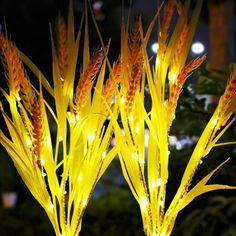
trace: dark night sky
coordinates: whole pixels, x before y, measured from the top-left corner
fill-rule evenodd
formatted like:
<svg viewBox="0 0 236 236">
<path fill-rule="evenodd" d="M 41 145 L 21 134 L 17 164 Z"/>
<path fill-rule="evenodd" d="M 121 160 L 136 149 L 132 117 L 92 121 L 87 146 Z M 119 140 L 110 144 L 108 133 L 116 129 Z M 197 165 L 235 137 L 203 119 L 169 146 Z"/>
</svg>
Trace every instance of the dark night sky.
<svg viewBox="0 0 236 236">
<path fill-rule="evenodd" d="M 49 26 L 49 22 L 54 22 L 56 16 L 59 10 L 63 13 L 67 12 L 67 1 L 63 0 L 46 0 L 36 1 L 24 0 L 20 1 L 12 0 L 0 0 L 0 22 L 3 26 L 5 17 L 8 33 L 12 39 L 21 50 L 31 57 L 30 58 L 40 64 L 50 63 L 50 45 Z M 114 43 L 119 43 L 119 27 L 121 12 L 120 14 L 121 7 L 120 7 L 122 0 L 105 0 L 102 10 L 105 17 L 104 21 L 99 23 L 102 32 L 105 38 L 111 37 Z M 143 16 L 143 22 L 149 22 L 156 10 L 156 0 L 149 0 L 147 5 L 146 1 L 140 0 L 133 1 L 132 14 L 134 16 L 141 13 Z M 202 41 L 207 47 L 208 43 L 208 33 L 206 24 L 201 21 L 198 28 L 194 41 L 197 40 Z M 76 22 L 79 22 L 81 12 L 83 8 L 81 1 L 77 0 L 75 3 Z"/>
</svg>

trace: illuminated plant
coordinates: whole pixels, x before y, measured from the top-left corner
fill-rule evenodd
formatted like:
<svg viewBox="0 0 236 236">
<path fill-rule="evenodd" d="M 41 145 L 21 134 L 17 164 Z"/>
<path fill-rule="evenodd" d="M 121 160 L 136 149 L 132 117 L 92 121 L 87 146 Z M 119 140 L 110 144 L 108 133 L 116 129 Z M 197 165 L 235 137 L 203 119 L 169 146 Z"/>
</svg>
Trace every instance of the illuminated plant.
<svg viewBox="0 0 236 236">
<path fill-rule="evenodd" d="M 192 179 L 198 166 L 213 147 L 235 143 L 217 143 L 236 118 L 233 114 L 236 110 L 236 67 L 234 67 L 226 88 L 215 111 L 203 132 L 189 160 L 178 189 L 169 206 L 165 208 L 166 192 L 169 172 L 168 167 L 169 158 L 168 139 L 178 100 L 185 82 L 189 75 L 205 60 L 205 56 L 199 57 L 185 65 L 190 46 L 199 16 L 202 0 L 198 0 L 191 16 L 188 15 L 191 0 L 186 0 L 183 6 L 179 1 L 169 0 L 165 1 L 163 14 L 157 12 L 144 36 L 140 20 L 135 21 L 129 33 L 129 26 L 122 23 L 120 60 L 111 67 L 107 58 L 108 48 L 103 46 L 90 57 L 88 31 L 88 23 L 87 8 L 85 13 L 84 37 L 81 68 L 76 74 L 76 69 L 81 33 L 81 29 L 75 36 L 72 0 L 70 4 L 67 25 L 61 16 L 58 17 L 55 30 L 51 30 L 53 65 L 53 87 L 28 57 L 21 53 L 7 36 L 0 34 L 0 54 L 4 67 L 9 89 L 1 91 L 5 98 L 0 105 L 1 111 L 8 130 L 5 134 L 0 130 L 0 142 L 6 148 L 23 180 L 33 195 L 45 210 L 53 226 L 57 236 L 75 236 L 79 234 L 83 214 L 91 194 L 97 182 L 118 151 L 124 176 L 133 194 L 140 206 L 145 234 L 149 236 L 167 236 L 171 234 L 178 213 L 196 197 L 206 192 L 221 189 L 233 189 L 229 186 L 207 184 L 208 180 L 225 162 L 210 173 L 197 184 L 190 188 Z M 153 60 L 148 57 L 146 48 L 156 20 L 159 25 L 158 39 L 159 49 L 154 65 L 150 64 Z M 146 83 L 150 91 L 151 111 L 145 108 L 144 92 Z M 37 84 L 32 84 L 22 62 L 28 66 L 38 80 Z M 116 139 L 116 146 L 110 149 L 109 144 L 114 128 Z M 172 19 L 174 14 L 179 16 L 174 29 Z M 145 138 L 146 128 L 148 132 L 147 152 L 145 148 Z M 105 68 L 108 67 L 109 75 L 105 81 Z M 111 121 L 106 120 L 111 115 Z M 112 98 L 115 102 L 112 106 Z"/>
<path fill-rule="evenodd" d="M 236 116 L 232 116 L 236 110 L 235 84 L 236 80 L 236 67 L 234 67 L 227 86 L 214 113 L 205 128 L 190 158 L 177 191 L 169 206 L 165 208 L 166 192 L 169 172 L 168 167 L 169 160 L 168 139 L 171 126 L 175 116 L 176 106 L 184 84 L 189 75 L 205 60 L 205 55 L 199 57 L 185 65 L 190 46 L 199 16 L 202 0 L 198 0 L 190 18 L 188 11 L 191 1 L 187 0 L 183 6 L 171 0 L 165 2 L 163 16 L 161 17 L 158 11 L 144 36 L 140 20 L 135 22 L 129 32 L 129 27 L 123 23 L 121 41 L 121 78 L 120 89 L 116 101 L 119 105 L 121 122 L 114 121 L 115 135 L 122 168 L 124 176 L 132 192 L 140 207 L 145 234 L 149 236 L 167 236 L 171 234 L 178 213 L 196 197 L 206 192 L 221 189 L 230 189 L 234 187 L 207 183 L 211 177 L 225 162 L 210 173 L 197 184 L 191 187 L 191 182 L 199 164 L 201 164 L 202 160 L 210 151 L 215 146 L 230 144 L 235 142 L 221 144 L 217 142 L 235 120 Z M 146 47 L 156 18 L 159 22 L 158 42 L 159 48 L 155 60 L 155 65 L 151 65 L 146 51 Z M 145 108 L 144 90 L 146 77 L 151 99 L 151 111 Z M 172 34 L 170 31 L 173 15 L 176 14 L 176 8 L 179 16 Z M 145 154 L 145 129 L 148 130 L 147 154 Z"/>
<path fill-rule="evenodd" d="M 76 76 L 76 68 L 81 32 L 74 34 L 74 24 L 72 4 L 70 0 L 68 19 L 67 25 L 60 15 L 57 21 L 56 28 L 52 36 L 53 74 L 53 88 L 39 70 L 23 53 L 19 52 L 13 42 L 6 36 L 0 33 L 0 54 L 4 67 L 9 89 L 7 92 L 1 89 L 6 100 L 1 105 L 1 111 L 10 135 L 0 132 L 0 142 L 6 148 L 23 180 L 33 195 L 45 210 L 53 226 L 57 236 L 78 235 L 80 230 L 82 217 L 92 191 L 103 173 L 116 154 L 115 148 L 108 150 L 112 131 L 112 124 L 108 122 L 105 128 L 104 123 L 109 115 L 108 109 L 119 81 L 120 66 L 117 62 L 110 70 L 110 77 L 104 82 L 107 57 L 107 47 L 97 51 L 90 57 L 88 37 L 88 25 L 87 14 L 85 18 L 85 29 L 83 49 L 83 60 L 80 75 Z M 38 88 L 31 83 L 23 64 L 22 59 L 38 79 Z M 10 115 L 5 112 L 6 103 L 9 103 Z M 44 98 L 52 96 L 48 101 Z M 53 125 L 57 127 L 53 132 Z M 77 84 L 75 90 L 73 84 Z"/>
</svg>

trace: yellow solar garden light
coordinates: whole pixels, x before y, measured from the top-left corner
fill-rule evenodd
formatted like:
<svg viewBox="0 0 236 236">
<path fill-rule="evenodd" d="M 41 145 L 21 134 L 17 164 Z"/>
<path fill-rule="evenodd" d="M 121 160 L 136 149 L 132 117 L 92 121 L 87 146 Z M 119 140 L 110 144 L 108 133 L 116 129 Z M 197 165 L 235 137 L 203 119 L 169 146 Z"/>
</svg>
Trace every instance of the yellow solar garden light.
<svg viewBox="0 0 236 236">
<path fill-rule="evenodd" d="M 235 110 L 235 88 L 236 69 L 234 68 L 224 94 L 221 98 L 218 107 L 202 133 L 186 168 L 177 192 L 168 207 L 165 206 L 166 194 L 166 187 L 168 182 L 169 172 L 168 165 L 169 161 L 168 138 L 170 129 L 175 116 L 176 106 L 184 84 L 189 75 L 205 60 L 205 55 L 199 57 L 185 65 L 190 46 L 199 16 L 202 1 L 197 1 L 191 16 L 188 16 L 190 1 L 185 1 L 184 5 L 170 0 L 165 2 L 162 17 L 157 13 L 144 36 L 140 20 L 135 22 L 129 32 L 129 27 L 123 23 L 121 41 L 121 80 L 119 94 L 116 101 L 119 105 L 120 115 L 120 123 L 114 120 L 115 136 L 123 174 L 132 192 L 140 207 L 145 235 L 151 236 L 167 236 L 171 234 L 178 213 L 196 197 L 206 192 L 221 189 L 230 189 L 234 187 L 223 185 L 207 185 L 208 180 L 221 165 L 214 170 L 194 186 L 190 188 L 192 179 L 199 164 L 202 160 L 216 144 L 219 139 L 235 120 L 235 116 L 231 118 Z M 155 59 L 155 65 L 152 66 L 146 52 L 146 48 L 154 22 L 158 16 L 159 23 L 158 38 L 159 49 Z M 151 110 L 146 110 L 144 91 L 146 80 L 150 91 L 151 101 Z M 178 12 L 179 16 L 174 29 L 170 34 L 170 27 L 173 15 Z M 148 128 L 148 139 L 147 156 L 145 152 L 145 128 Z"/>
<path fill-rule="evenodd" d="M 6 35 L 0 34 L 0 51 L 9 88 L 8 91 L 1 90 L 6 99 L 5 103 L 1 104 L 1 111 L 10 135 L 0 132 L 0 141 L 11 157 L 17 170 L 30 191 L 45 210 L 53 226 L 57 236 L 73 236 L 79 234 L 83 214 L 91 194 L 97 182 L 116 154 L 116 147 L 110 150 L 109 145 L 113 129 L 110 122 L 105 128 L 104 123 L 110 114 L 106 108 L 110 107 L 119 79 L 120 64 L 116 63 L 110 70 L 110 75 L 105 84 L 105 73 L 107 61 L 107 48 L 103 48 L 97 51 L 90 57 L 89 47 L 87 14 L 85 18 L 85 29 L 83 49 L 83 60 L 80 75 L 76 75 L 76 67 L 79 48 L 81 31 L 75 36 L 74 31 L 74 22 L 71 0 L 67 24 L 59 15 L 54 35 L 52 32 L 53 76 L 53 88 L 39 70 L 23 53 L 19 52 L 13 42 Z M 37 77 L 39 86 L 33 86 L 26 72 L 22 59 L 25 63 Z M 5 112 L 6 102 L 8 102 L 11 113 Z M 46 101 L 46 96 L 50 96 L 54 101 Z M 57 127 L 56 134 L 52 129 L 52 124 Z"/>
</svg>

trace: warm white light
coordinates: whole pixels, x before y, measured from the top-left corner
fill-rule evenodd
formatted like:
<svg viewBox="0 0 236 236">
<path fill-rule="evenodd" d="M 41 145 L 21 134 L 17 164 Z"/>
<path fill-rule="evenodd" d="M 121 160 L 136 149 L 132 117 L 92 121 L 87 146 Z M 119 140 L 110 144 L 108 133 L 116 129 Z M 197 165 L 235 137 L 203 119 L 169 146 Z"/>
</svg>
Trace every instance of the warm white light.
<svg viewBox="0 0 236 236">
<path fill-rule="evenodd" d="M 29 138 L 26 139 L 26 144 L 30 146 L 31 144 L 32 146 L 32 140 Z"/>
<path fill-rule="evenodd" d="M 21 99 L 19 95 L 17 93 L 16 98 L 16 99 L 19 103 L 21 100 Z"/>
<path fill-rule="evenodd" d="M 46 173 L 44 172 L 42 172 L 42 176 L 45 177 L 46 177 Z"/>
<path fill-rule="evenodd" d="M 201 160 L 200 159 L 199 164 L 203 164 L 203 161 Z"/>
<path fill-rule="evenodd" d="M 137 125 L 136 124 L 135 130 L 137 134 L 139 133 L 140 129 L 141 128 Z"/>
<path fill-rule="evenodd" d="M 88 140 L 89 142 L 93 142 L 95 138 L 95 134 L 93 133 L 89 133 L 88 136 Z"/>
<path fill-rule="evenodd" d="M 154 182 L 153 181 L 152 185 L 153 188 L 160 187 L 161 186 L 163 181 L 161 180 L 163 179 L 159 178 Z"/>
<path fill-rule="evenodd" d="M 139 158 L 139 157 L 137 153 L 136 152 L 132 154 L 132 158 L 136 160 L 137 162 Z"/>
<path fill-rule="evenodd" d="M 45 162 L 45 161 L 42 157 L 40 161 L 42 166 L 44 166 Z"/>
<path fill-rule="evenodd" d="M 87 201 L 86 199 L 82 201 L 82 205 L 85 207 L 88 203 L 88 199 Z"/>
<path fill-rule="evenodd" d="M 82 181 L 83 178 L 82 175 L 79 175 L 77 179 L 79 182 Z"/>
<path fill-rule="evenodd" d="M 54 206 L 51 202 L 49 206 L 50 210 L 53 210 Z"/>
<path fill-rule="evenodd" d="M 59 136 L 59 141 L 60 143 L 63 139 L 62 136 Z"/>
<path fill-rule="evenodd" d="M 147 208 L 148 200 L 146 197 L 142 197 L 141 199 L 140 197 L 140 207 L 144 210 Z"/>
<path fill-rule="evenodd" d="M 213 125 L 215 126 L 217 123 L 218 119 L 216 118 L 212 120 Z"/>
<path fill-rule="evenodd" d="M 75 116 L 76 121 L 79 121 L 80 120 L 80 116 L 78 115 Z"/>
<path fill-rule="evenodd" d="M 125 98 L 123 97 L 121 97 L 120 101 L 121 103 L 125 103 Z"/>
<path fill-rule="evenodd" d="M 106 154 L 105 150 L 102 154 L 102 158 L 103 160 L 106 156 Z"/>
<path fill-rule="evenodd" d="M 131 113 L 128 118 L 129 122 L 132 122 L 133 120 L 133 115 Z"/>
<path fill-rule="evenodd" d="M 191 51 L 195 54 L 200 54 L 204 52 L 205 50 L 205 49 L 204 45 L 200 42 L 196 42 L 194 43 L 193 43 L 191 47 Z"/>
<path fill-rule="evenodd" d="M 148 148 L 149 140 L 149 133 L 148 129 L 145 129 L 145 141 L 144 139 L 145 148 Z"/>
<path fill-rule="evenodd" d="M 153 52 L 156 53 L 158 52 L 159 47 L 158 43 L 153 43 L 151 47 Z"/>
<path fill-rule="evenodd" d="M 176 82 L 177 76 L 175 73 L 169 73 L 168 76 L 169 79 L 172 85 L 173 84 Z"/>
<path fill-rule="evenodd" d="M 160 61 L 159 57 L 156 57 L 156 65 L 157 67 L 160 63 Z"/>
<path fill-rule="evenodd" d="M 145 164 L 145 161 L 143 160 L 139 160 L 139 163 L 143 165 Z"/>
</svg>

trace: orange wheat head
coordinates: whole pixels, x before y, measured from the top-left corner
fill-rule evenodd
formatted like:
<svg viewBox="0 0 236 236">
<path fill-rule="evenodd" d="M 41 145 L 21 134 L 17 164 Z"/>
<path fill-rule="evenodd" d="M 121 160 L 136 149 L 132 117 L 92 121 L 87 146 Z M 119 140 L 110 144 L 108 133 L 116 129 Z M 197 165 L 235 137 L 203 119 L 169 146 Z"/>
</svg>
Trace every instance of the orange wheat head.
<svg viewBox="0 0 236 236">
<path fill-rule="evenodd" d="M 206 56 L 204 55 L 193 60 L 181 69 L 181 70 L 177 78 L 174 83 L 170 89 L 170 93 L 168 102 L 167 103 L 168 124 L 168 127 L 170 127 L 172 122 L 174 118 L 174 115 L 178 100 L 184 84 L 187 78 L 188 78 L 192 71 L 199 67 L 203 62 L 206 58 Z"/>
<path fill-rule="evenodd" d="M 86 100 L 88 96 L 94 81 L 94 80 L 100 69 L 104 59 L 104 50 L 102 49 L 98 51 L 92 56 L 92 57 L 87 67 L 84 72 L 84 73 L 81 74 L 80 79 L 78 83 L 78 85 L 76 89 L 75 106 L 75 110 L 78 114 L 85 105 Z"/>
<path fill-rule="evenodd" d="M 59 15 L 56 22 L 56 52 L 58 61 L 59 71 L 61 78 L 62 82 L 65 78 L 65 77 L 68 65 L 68 60 L 67 41 L 67 29 L 66 24 L 64 18 L 60 15 Z"/>
<path fill-rule="evenodd" d="M 132 106 L 134 101 L 134 97 L 136 92 L 139 88 L 143 73 L 144 67 L 144 59 L 142 51 L 141 42 L 141 31 L 139 21 L 136 21 L 133 25 L 131 32 L 129 43 L 129 63 L 128 68 L 129 66 L 130 71 L 128 71 L 128 89 L 126 95 L 126 101 L 125 99 L 126 105 L 126 109 L 127 117 L 129 114 L 132 110 Z"/>
</svg>

